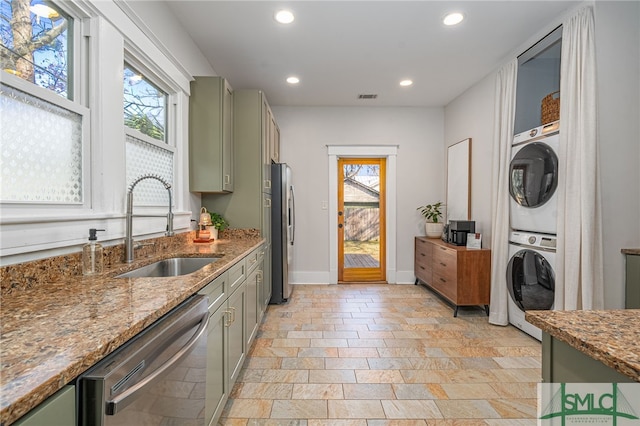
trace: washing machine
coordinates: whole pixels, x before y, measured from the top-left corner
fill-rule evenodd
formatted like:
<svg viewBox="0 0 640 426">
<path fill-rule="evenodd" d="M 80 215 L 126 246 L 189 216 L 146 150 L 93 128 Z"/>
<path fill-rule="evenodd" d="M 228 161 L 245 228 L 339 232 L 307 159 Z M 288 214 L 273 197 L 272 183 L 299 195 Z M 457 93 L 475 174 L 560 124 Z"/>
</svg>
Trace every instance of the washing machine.
<svg viewBox="0 0 640 426">
<path fill-rule="evenodd" d="M 557 198 L 558 170 L 559 130 L 559 120 L 515 135 L 512 146 L 509 176 L 510 208 L 510 227 L 514 230 L 551 234 L 557 234 Z"/>
<path fill-rule="evenodd" d="M 508 308 L 508 314 L 509 322 L 523 331 L 539 340 L 543 337 L 541 330 L 525 320 L 525 310 L 553 310 L 555 290 L 555 275 L 556 237 L 552 235 L 513 231 L 509 238 L 509 260 L 506 273 L 506 281 L 509 293 Z"/>
</svg>

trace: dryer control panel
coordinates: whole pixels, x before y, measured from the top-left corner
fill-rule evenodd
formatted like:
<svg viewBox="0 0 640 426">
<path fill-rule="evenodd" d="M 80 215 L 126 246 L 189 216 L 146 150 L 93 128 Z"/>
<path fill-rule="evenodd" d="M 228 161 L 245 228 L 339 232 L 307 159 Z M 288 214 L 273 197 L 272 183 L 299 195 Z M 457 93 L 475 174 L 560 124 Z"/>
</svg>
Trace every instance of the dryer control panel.
<svg viewBox="0 0 640 426">
<path fill-rule="evenodd" d="M 553 235 L 533 233 L 516 231 L 510 233 L 509 241 L 516 244 L 520 245 L 550 249 L 555 250 L 556 248 L 557 237 Z"/>
</svg>

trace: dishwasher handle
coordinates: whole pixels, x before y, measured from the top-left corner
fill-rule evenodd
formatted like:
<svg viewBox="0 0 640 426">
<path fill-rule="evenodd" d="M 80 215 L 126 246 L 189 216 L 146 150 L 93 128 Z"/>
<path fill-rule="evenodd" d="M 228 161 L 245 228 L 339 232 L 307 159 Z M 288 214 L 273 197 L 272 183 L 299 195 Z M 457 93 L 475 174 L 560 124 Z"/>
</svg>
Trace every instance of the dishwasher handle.
<svg viewBox="0 0 640 426">
<path fill-rule="evenodd" d="M 192 349 L 197 345 L 198 341 L 206 331 L 209 323 L 209 315 L 208 310 L 202 317 L 200 321 L 200 325 L 193 337 L 177 352 L 169 359 L 146 378 L 112 399 L 105 402 L 106 408 L 105 407 L 106 415 L 114 415 L 127 406 L 135 399 L 135 394 L 156 379 L 189 354 Z"/>
</svg>

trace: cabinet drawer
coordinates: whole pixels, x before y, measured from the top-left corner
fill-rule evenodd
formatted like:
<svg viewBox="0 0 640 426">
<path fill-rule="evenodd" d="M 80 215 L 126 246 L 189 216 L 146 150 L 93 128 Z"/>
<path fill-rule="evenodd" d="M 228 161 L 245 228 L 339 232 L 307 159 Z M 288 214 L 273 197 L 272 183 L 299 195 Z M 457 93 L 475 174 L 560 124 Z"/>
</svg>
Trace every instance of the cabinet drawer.
<svg viewBox="0 0 640 426">
<path fill-rule="evenodd" d="M 431 243 L 421 238 L 416 238 L 416 243 L 415 241 L 416 247 L 415 246 L 416 254 L 416 255 L 420 254 L 424 256 L 425 256 L 429 255 L 432 250 L 433 246 Z"/>
<path fill-rule="evenodd" d="M 263 249 L 264 248 L 260 247 L 254 250 L 245 258 L 247 263 L 247 274 L 250 274 L 258 265 L 260 259 L 260 253 Z"/>
<path fill-rule="evenodd" d="M 452 268 L 455 269 L 456 267 L 457 255 L 457 251 L 444 247 L 439 246 L 434 248 L 433 255 L 433 259 L 434 269 L 439 266 L 446 269 Z"/>
<path fill-rule="evenodd" d="M 450 273 L 442 274 L 434 268 L 431 285 L 434 289 L 438 290 L 441 294 L 448 298 L 455 303 L 457 303 L 457 282 L 455 278 L 455 272 L 453 279 Z"/>
<path fill-rule="evenodd" d="M 230 284 L 228 293 L 231 294 L 239 285 L 243 283 L 246 278 L 247 273 L 246 266 L 246 258 L 243 258 L 242 260 L 234 265 L 228 270 L 229 274 L 229 278 L 228 280 Z"/>
<path fill-rule="evenodd" d="M 200 290 L 199 294 L 206 295 L 209 299 L 209 303 L 208 307 L 211 314 L 220 306 L 221 306 L 225 299 L 225 289 L 227 286 L 229 274 L 227 270 L 225 272 Z"/>
</svg>

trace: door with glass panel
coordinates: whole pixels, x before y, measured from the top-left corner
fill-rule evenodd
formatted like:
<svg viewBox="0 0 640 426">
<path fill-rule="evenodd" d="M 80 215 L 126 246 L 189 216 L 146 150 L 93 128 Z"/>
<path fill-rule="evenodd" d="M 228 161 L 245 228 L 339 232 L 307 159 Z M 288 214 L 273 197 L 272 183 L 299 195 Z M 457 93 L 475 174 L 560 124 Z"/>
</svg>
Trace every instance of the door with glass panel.
<svg viewBox="0 0 640 426">
<path fill-rule="evenodd" d="M 385 174 L 386 158 L 339 158 L 338 166 L 338 281 L 346 283 L 353 282 L 382 282 L 386 281 L 385 240 Z"/>
</svg>

